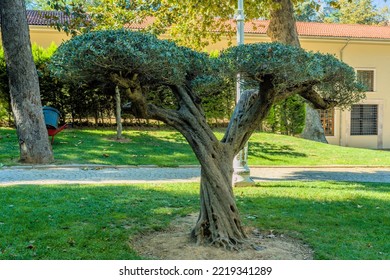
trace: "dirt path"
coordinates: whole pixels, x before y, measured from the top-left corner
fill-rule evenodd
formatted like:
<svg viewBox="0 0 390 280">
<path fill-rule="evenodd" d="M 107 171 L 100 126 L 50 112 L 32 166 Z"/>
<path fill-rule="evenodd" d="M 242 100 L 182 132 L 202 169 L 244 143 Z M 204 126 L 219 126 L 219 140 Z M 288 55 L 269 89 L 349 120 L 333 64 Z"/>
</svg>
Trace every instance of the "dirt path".
<svg viewBox="0 0 390 280">
<path fill-rule="evenodd" d="M 189 233 L 192 227 L 196 223 L 197 214 L 194 214 L 174 220 L 169 228 L 165 231 L 157 232 L 134 239 L 131 243 L 131 247 L 144 257 L 152 259 L 171 260 L 302 260 L 313 259 L 313 252 L 308 246 L 299 241 L 279 234 L 275 234 L 271 232 L 263 232 L 256 229 L 248 229 L 249 242 L 254 245 L 240 251 L 229 251 L 222 248 L 209 247 L 205 246 L 197 246 L 189 241 Z"/>
</svg>

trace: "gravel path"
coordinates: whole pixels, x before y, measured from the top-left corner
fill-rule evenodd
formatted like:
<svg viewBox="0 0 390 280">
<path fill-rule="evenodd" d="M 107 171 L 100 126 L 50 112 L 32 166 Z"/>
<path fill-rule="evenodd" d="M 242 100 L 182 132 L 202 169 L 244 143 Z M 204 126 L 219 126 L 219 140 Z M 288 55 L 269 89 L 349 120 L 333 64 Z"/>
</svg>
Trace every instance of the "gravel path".
<svg viewBox="0 0 390 280">
<path fill-rule="evenodd" d="M 71 184 L 76 183 L 81 184 L 132 183 L 188 182 L 199 182 L 200 171 L 199 167 L 166 168 L 144 167 L 128 167 L 112 168 L 91 166 L 87 167 L 63 166 L 63 167 L 36 168 L 22 168 L 18 167 L 4 168 L 0 168 L 0 186 L 30 184 Z M 390 168 L 346 167 L 273 167 L 253 167 L 251 170 L 251 175 L 255 182 L 268 181 L 302 180 L 304 181 L 317 180 L 322 181 L 326 180 L 339 181 L 374 182 L 381 182 L 390 183 Z"/>
</svg>

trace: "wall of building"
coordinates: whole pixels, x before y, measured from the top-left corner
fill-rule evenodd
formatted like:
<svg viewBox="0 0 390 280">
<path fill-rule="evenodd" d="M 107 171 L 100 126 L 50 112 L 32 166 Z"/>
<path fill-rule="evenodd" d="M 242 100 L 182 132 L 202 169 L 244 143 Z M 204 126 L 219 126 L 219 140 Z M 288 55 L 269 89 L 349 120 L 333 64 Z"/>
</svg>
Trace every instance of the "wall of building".
<svg viewBox="0 0 390 280">
<path fill-rule="evenodd" d="M 49 47 L 53 42 L 58 46 L 63 42 L 70 39 L 70 36 L 67 36 L 64 32 L 60 32 L 54 29 L 55 28 L 50 28 L 46 26 L 30 26 L 30 38 L 32 43 L 35 43 L 45 48 Z"/>
<path fill-rule="evenodd" d="M 374 92 L 366 92 L 366 99 L 359 104 L 372 104 L 378 105 L 378 135 L 360 136 L 351 135 L 351 127 L 350 123 L 351 117 L 351 112 L 347 110 L 342 112 L 337 111 L 335 117 L 335 137 L 328 137 L 328 141 L 331 143 L 345 146 L 371 148 L 390 148 L 390 111 L 388 110 L 390 103 L 390 81 L 388 74 L 390 67 L 390 42 L 382 41 L 362 41 L 350 39 L 340 40 L 327 40 L 315 41 L 302 39 L 302 46 L 307 49 L 334 54 L 336 57 L 340 58 L 346 63 L 356 69 L 367 70 L 374 70 Z"/>
</svg>

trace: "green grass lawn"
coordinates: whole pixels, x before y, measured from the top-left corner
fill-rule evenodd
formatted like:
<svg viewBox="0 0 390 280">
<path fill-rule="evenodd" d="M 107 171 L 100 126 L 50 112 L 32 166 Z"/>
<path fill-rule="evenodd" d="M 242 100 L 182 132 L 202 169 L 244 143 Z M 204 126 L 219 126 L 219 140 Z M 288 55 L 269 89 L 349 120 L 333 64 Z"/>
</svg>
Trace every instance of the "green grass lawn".
<svg viewBox="0 0 390 280">
<path fill-rule="evenodd" d="M 0 187 L 0 259 L 139 259 L 140 257 L 128 244 L 137 235 L 166 228 L 174 218 L 198 211 L 199 203 L 199 186 L 195 184 L 153 184 L 141 185 L 81 186 L 75 185 Z M 265 183 L 252 188 L 235 188 L 237 201 L 244 224 L 251 226 L 255 226 L 262 230 L 270 230 L 300 239 L 314 250 L 316 259 L 390 259 L 390 184 L 342 183 L 323 182 Z"/>
<path fill-rule="evenodd" d="M 115 130 L 73 129 L 66 129 L 55 137 L 53 148 L 56 164 L 97 164 L 120 165 L 147 165 L 170 166 L 199 164 L 189 146 L 182 136 L 177 132 L 166 130 L 126 130 L 124 134 L 125 140 L 119 142 L 115 140 Z M 249 165 L 291 165 L 373 165 L 390 166 L 390 152 L 386 151 L 342 147 L 324 144 L 288 136 L 263 133 L 256 133 L 250 138 L 249 149 Z M 7 165 L 16 165 L 19 155 L 17 140 L 15 130 L 0 128 L 0 164 Z M 217 132 L 217 137 L 222 137 L 223 133 Z"/>
</svg>

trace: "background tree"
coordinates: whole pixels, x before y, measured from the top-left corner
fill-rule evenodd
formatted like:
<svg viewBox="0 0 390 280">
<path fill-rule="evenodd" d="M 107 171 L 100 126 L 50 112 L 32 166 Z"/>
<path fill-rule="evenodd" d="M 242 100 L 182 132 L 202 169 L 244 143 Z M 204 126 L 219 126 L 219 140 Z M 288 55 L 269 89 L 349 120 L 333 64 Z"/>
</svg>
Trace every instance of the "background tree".
<svg viewBox="0 0 390 280">
<path fill-rule="evenodd" d="M 324 22 L 328 22 L 350 24 L 358 24 L 381 25 L 388 25 L 389 19 L 389 9 L 386 7 L 380 9 L 376 7 L 372 0 L 339 0 L 337 6 L 328 3 L 323 10 L 322 17 Z"/>
<path fill-rule="evenodd" d="M 270 21 L 267 33 L 273 42 L 279 42 L 290 45 L 300 47 L 300 45 L 294 14 L 294 8 L 292 0 L 277 0 L 278 5 L 272 6 L 270 16 Z M 327 142 L 322 125 L 319 114 L 310 104 L 306 104 L 305 126 L 300 136 L 306 139 L 327 143 Z"/>
<path fill-rule="evenodd" d="M 229 248 L 239 248 L 246 238 L 232 190 L 233 158 L 243 147 L 260 121 L 265 118 L 274 102 L 298 93 L 321 109 L 337 105 L 343 107 L 362 99 L 361 88 L 356 84 L 354 70 L 332 56 L 305 52 L 301 49 L 280 44 L 256 44 L 230 48 L 223 52 L 218 59 L 213 59 L 203 53 L 199 53 L 187 48 L 177 46 L 172 42 L 160 40 L 151 35 L 123 30 L 93 32 L 78 36 L 61 45 L 52 59 L 51 69 L 56 76 L 67 81 L 100 82 L 113 82 L 130 96 L 132 114 L 137 116 L 162 121 L 179 131 L 189 143 L 201 165 L 201 207 L 198 220 L 192 232 L 192 236 L 199 244 L 208 243 Z M 194 91 L 194 85 L 204 81 L 208 84 L 210 76 L 234 81 L 238 72 L 242 74 L 252 89 L 255 84 L 257 90 L 249 90 L 244 93 L 234 111 L 228 127 L 222 140 L 218 140 L 207 123 L 200 98 Z M 163 87 L 174 102 L 175 108 L 150 101 L 148 97 L 151 88 Z"/>
<path fill-rule="evenodd" d="M 27 22 L 25 5 L 23 0 L 19 0 L 11 1 L 1 0 L 0 3 L 1 28 L 2 40 L 9 79 L 9 86 L 12 108 L 19 142 L 21 162 L 30 163 L 48 163 L 53 161 L 53 155 L 46 128 L 44 121 L 41 102 L 38 77 L 34 62 L 32 57 L 29 30 Z"/>
<path fill-rule="evenodd" d="M 319 12 L 320 6 L 318 3 L 312 3 L 314 2 L 310 0 L 306 0 L 299 3 L 298 2 L 295 6 L 295 10 L 296 14 L 295 17 L 297 21 L 306 22 L 322 22 L 322 20 Z"/>
</svg>

